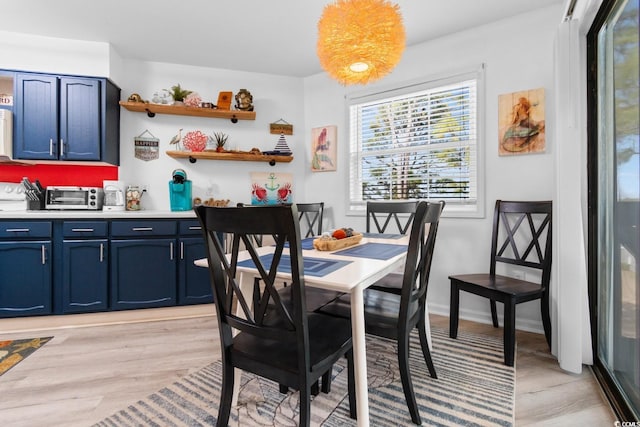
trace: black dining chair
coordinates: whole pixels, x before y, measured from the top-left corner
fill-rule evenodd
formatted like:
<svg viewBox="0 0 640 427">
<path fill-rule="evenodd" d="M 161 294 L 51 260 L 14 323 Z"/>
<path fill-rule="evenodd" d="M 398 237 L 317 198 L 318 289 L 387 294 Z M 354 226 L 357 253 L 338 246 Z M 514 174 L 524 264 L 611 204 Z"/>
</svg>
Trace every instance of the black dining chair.
<svg viewBox="0 0 640 427">
<path fill-rule="evenodd" d="M 552 201 L 505 201 L 497 200 L 494 211 L 489 273 L 465 274 L 449 276 L 451 284 L 450 309 L 450 338 L 457 338 L 459 310 L 459 292 L 464 291 L 490 299 L 491 316 L 494 327 L 499 327 L 496 302 L 504 303 L 504 363 L 513 367 L 515 354 L 515 310 L 518 303 L 541 299 L 541 315 L 547 343 L 551 346 L 551 328 L 549 312 L 549 291 L 552 257 Z M 497 267 L 499 263 L 503 265 L 520 266 L 531 272 L 538 270 L 541 279 L 537 282 L 497 274 Z"/>
<path fill-rule="evenodd" d="M 423 201 L 418 203 L 412 223 L 410 233 L 407 256 L 402 277 L 402 287 L 400 295 L 369 288 L 364 290 L 365 329 L 368 334 L 396 340 L 398 349 L 398 359 L 401 380 L 405 397 L 412 421 L 416 424 L 421 424 L 421 419 L 415 397 L 409 367 L 410 333 L 417 327 L 423 356 L 432 378 L 438 379 L 431 356 L 426 329 L 426 301 L 429 276 L 440 216 L 445 202 L 429 203 Z M 344 295 L 336 300 L 320 308 L 319 312 L 344 317 L 350 317 L 350 295 Z"/>
<path fill-rule="evenodd" d="M 368 201 L 366 213 L 366 233 L 391 234 L 406 234 L 410 227 L 414 216 L 418 201 Z M 400 295 L 402 287 L 402 274 L 393 273 L 383 277 L 369 288 L 393 293 Z"/>
<path fill-rule="evenodd" d="M 347 356 L 350 415 L 355 418 L 355 389 L 353 369 L 353 356 L 350 320 L 307 311 L 305 297 L 305 286 L 299 224 L 295 205 L 287 206 L 242 207 L 228 208 L 198 206 L 194 209 L 202 225 L 207 251 L 207 256 L 217 315 L 223 367 L 221 396 L 216 426 L 227 426 L 230 414 L 234 381 L 234 369 L 236 368 L 270 379 L 300 392 L 300 405 L 299 426 L 310 426 L 310 403 L 313 385 L 342 357 Z M 248 254 L 265 286 L 257 304 L 252 304 L 252 298 L 243 294 L 238 278 L 238 263 L 241 255 Z M 277 269 L 291 271 L 291 305 L 282 302 L 275 286 Z M 276 236 L 274 251 L 268 261 L 260 256 L 251 236 L 257 234 Z M 220 232 L 232 235 L 231 253 L 227 255 L 215 235 Z M 289 246 L 289 255 L 282 255 L 286 242 Z M 244 244 L 246 251 L 241 251 L 240 242 Z"/>
<path fill-rule="evenodd" d="M 313 203 L 296 203 L 299 215 L 299 220 L 301 224 L 301 234 L 303 238 L 307 238 L 321 235 L 323 230 L 322 226 L 323 222 L 324 206 L 324 202 L 317 202 Z"/>
</svg>

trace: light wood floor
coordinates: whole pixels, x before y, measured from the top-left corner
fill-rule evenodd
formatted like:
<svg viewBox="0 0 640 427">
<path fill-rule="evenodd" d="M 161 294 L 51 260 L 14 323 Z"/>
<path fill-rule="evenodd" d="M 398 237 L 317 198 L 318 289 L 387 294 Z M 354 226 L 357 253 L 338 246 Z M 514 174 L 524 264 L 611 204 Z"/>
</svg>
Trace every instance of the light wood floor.
<svg viewBox="0 0 640 427">
<path fill-rule="evenodd" d="M 187 374 L 203 367 L 219 357 L 218 335 L 212 306 L 204 305 L 184 308 L 148 310 L 73 317 L 80 326 L 68 327 L 69 317 L 60 316 L 24 319 L 0 319 L 0 340 L 52 336 L 52 340 L 25 360 L 0 377 L 0 425 L 4 427 L 89 426 L 129 404 L 154 392 Z M 564 373 L 549 353 L 543 336 L 519 331 L 516 367 L 516 425 L 566 426 L 591 425 L 612 426 L 615 418 L 599 389 L 590 370 L 586 369 L 579 375 Z M 461 321 L 461 330 L 500 335 L 501 331 L 487 325 Z M 448 328 L 448 318 L 432 315 L 432 325 Z"/>
</svg>

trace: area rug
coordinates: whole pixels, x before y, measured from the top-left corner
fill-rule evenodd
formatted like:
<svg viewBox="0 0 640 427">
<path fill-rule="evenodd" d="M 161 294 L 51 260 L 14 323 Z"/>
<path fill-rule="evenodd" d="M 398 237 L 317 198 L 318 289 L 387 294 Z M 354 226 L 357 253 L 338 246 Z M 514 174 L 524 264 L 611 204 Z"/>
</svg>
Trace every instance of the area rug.
<svg viewBox="0 0 640 427">
<path fill-rule="evenodd" d="M 460 331 L 457 339 L 450 339 L 446 330 L 432 328 L 433 346 L 432 355 L 438 378 L 433 380 L 429 375 L 420 348 L 417 333 L 412 334 L 410 368 L 423 425 L 466 426 L 513 426 L 514 420 L 515 368 L 503 365 L 502 339 L 471 334 Z M 117 412 L 94 426 L 100 427 L 111 426 L 215 426 L 221 383 L 221 363 L 218 361 Z M 370 419 L 372 426 L 407 426 L 412 425 L 404 397 L 397 364 L 396 345 L 390 340 L 367 336 L 367 345 Z M 298 419 L 298 392 L 280 394 L 277 383 L 243 372 L 237 407 L 232 408 L 230 426 L 296 426 Z M 356 421 L 349 418 L 346 362 L 334 365 L 332 388 L 329 394 L 321 393 L 313 399 L 311 407 L 312 425 L 327 427 L 356 426 Z"/>
<path fill-rule="evenodd" d="M 45 344 L 54 337 L 45 337 L 43 338 L 38 338 L 15 340 L 0 341 L 0 376 L 16 365 Z"/>
</svg>

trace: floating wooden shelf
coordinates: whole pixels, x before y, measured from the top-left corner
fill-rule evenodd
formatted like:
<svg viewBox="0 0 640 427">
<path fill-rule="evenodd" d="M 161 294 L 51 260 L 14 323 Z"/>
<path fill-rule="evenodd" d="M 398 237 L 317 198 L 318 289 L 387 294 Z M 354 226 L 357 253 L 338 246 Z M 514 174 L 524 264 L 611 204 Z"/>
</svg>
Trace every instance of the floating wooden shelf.
<svg viewBox="0 0 640 427">
<path fill-rule="evenodd" d="M 241 152 L 225 152 L 205 151 L 201 152 L 181 151 L 167 151 L 166 154 L 171 157 L 176 158 L 188 158 L 191 163 L 195 163 L 197 159 L 212 160 L 243 161 L 267 162 L 272 166 L 279 162 L 283 162 L 287 163 L 293 161 L 293 156 L 270 155 L 260 154 L 256 154 Z"/>
<path fill-rule="evenodd" d="M 129 111 L 146 113 L 150 117 L 154 117 L 156 113 L 161 114 L 165 114 L 191 116 L 215 118 L 226 118 L 235 123 L 239 120 L 255 120 L 256 115 L 255 111 L 229 110 L 222 110 L 206 108 L 181 106 L 136 102 L 120 101 L 119 104 Z"/>
</svg>

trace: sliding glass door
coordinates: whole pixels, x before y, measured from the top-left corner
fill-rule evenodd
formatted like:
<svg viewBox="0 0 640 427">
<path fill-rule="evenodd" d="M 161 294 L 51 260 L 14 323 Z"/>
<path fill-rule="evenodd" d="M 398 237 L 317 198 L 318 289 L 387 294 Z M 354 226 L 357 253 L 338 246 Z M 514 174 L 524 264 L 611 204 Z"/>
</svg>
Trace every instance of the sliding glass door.
<svg viewBox="0 0 640 427">
<path fill-rule="evenodd" d="M 590 215 L 590 295 L 592 303 L 592 316 L 594 320 L 596 369 L 619 413 L 629 421 L 640 421 L 640 210 L 639 93 L 639 27 L 638 0 L 605 0 L 589 34 L 588 47 L 591 72 L 589 93 L 590 129 L 589 153 Z"/>
</svg>

